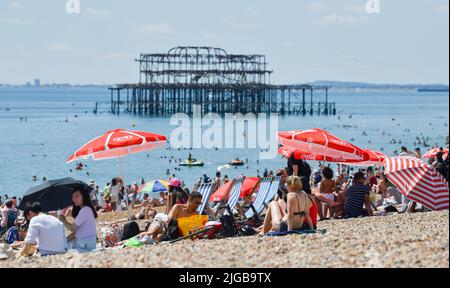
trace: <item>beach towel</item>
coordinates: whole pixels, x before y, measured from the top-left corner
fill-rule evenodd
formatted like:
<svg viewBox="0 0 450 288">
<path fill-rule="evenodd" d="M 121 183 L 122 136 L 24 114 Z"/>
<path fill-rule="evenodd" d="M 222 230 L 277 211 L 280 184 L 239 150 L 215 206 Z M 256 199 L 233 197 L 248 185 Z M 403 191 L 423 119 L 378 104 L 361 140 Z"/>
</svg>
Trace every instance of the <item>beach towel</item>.
<svg viewBox="0 0 450 288">
<path fill-rule="evenodd" d="M 208 221 L 208 216 L 206 215 L 192 215 L 194 216 L 179 218 L 178 221 L 178 225 L 179 231 L 182 237 L 188 235 L 194 230 L 205 225 Z"/>
<path fill-rule="evenodd" d="M 326 232 L 326 229 L 321 229 L 323 230 L 294 230 L 282 232 L 271 232 L 267 233 L 267 236 L 273 237 L 282 236 L 293 235 L 310 234 L 314 234 L 318 233 L 323 234 Z"/>
</svg>

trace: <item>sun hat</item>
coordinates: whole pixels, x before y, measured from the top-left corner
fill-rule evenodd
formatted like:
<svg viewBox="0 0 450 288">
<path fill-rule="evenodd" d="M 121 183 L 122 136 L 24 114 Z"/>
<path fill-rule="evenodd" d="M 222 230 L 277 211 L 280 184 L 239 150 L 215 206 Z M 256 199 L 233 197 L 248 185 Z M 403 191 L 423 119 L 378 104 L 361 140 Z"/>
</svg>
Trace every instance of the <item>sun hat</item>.
<svg viewBox="0 0 450 288">
<path fill-rule="evenodd" d="M 171 180 L 170 178 L 169 186 L 176 187 L 181 187 L 181 181 L 177 178 L 172 178 Z"/>
</svg>

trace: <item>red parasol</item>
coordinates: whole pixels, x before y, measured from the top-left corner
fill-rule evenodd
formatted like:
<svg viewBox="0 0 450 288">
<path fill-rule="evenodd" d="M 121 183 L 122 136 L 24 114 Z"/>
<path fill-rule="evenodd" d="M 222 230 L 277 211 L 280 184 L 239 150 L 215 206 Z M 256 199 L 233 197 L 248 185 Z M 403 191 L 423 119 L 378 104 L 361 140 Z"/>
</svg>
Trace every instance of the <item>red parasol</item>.
<svg viewBox="0 0 450 288">
<path fill-rule="evenodd" d="M 83 146 L 68 158 L 67 163 L 81 159 L 91 157 L 96 160 L 116 158 L 128 155 L 128 154 L 151 150 L 162 146 L 167 142 L 167 138 L 165 136 L 141 131 L 129 131 L 122 129 L 109 131 L 103 135 L 92 140 Z"/>
<path fill-rule="evenodd" d="M 365 160 L 366 155 L 362 149 L 331 134 L 327 131 L 317 128 L 309 130 L 296 130 L 278 133 L 278 139 L 280 143 L 288 147 L 304 151 L 313 155 L 322 155 L 326 157 L 331 157 L 336 160 L 344 161 L 349 160 Z"/>
</svg>

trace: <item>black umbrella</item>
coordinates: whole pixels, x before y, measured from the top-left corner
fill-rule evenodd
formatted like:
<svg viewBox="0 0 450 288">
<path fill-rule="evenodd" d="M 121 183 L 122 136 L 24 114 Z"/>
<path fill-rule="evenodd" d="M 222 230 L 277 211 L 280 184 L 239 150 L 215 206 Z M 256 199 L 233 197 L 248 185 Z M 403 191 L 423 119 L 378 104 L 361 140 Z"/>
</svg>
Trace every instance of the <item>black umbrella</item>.
<svg viewBox="0 0 450 288">
<path fill-rule="evenodd" d="M 69 207 L 72 203 L 71 199 L 72 197 L 72 193 L 75 188 L 81 187 L 85 189 L 90 192 L 92 188 L 83 182 L 69 177 L 61 179 L 47 181 L 37 186 L 30 188 L 26 193 L 19 204 L 18 209 L 23 211 L 27 204 L 36 202 L 40 203 L 43 211 L 46 212 L 51 211 L 55 211 Z"/>
</svg>

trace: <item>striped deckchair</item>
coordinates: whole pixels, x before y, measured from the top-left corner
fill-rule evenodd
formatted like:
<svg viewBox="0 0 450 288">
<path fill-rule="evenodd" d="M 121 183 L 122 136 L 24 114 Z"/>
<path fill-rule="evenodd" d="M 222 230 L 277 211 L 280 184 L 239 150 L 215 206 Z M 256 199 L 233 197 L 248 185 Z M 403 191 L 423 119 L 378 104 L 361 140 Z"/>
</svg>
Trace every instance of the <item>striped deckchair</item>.
<svg viewBox="0 0 450 288">
<path fill-rule="evenodd" d="M 271 184 L 269 191 L 265 200 L 264 201 L 264 206 L 268 207 L 267 206 L 269 202 L 270 203 L 275 197 L 278 191 L 281 180 L 281 176 L 278 176 L 274 178 Z"/>
<path fill-rule="evenodd" d="M 197 190 L 202 196 L 202 204 L 199 206 L 198 211 L 200 215 L 202 214 L 205 208 L 209 201 L 209 199 L 216 185 L 215 183 L 204 183 L 199 186 Z"/>
<path fill-rule="evenodd" d="M 259 189 L 256 195 L 254 202 L 246 207 L 246 208 L 250 208 L 246 211 L 245 216 L 248 220 L 249 219 L 255 215 L 259 216 L 262 211 L 264 208 L 264 201 L 267 197 L 267 193 L 268 194 L 270 190 L 271 184 L 273 178 L 271 177 L 267 177 L 262 180 L 260 184 Z"/>
<path fill-rule="evenodd" d="M 231 215 L 232 213 L 232 211 L 236 205 L 239 199 L 242 185 L 244 179 L 242 178 L 235 180 L 235 181 L 232 188 L 231 187 L 231 191 L 229 195 L 228 201 L 225 206 L 226 207 L 226 211 L 223 213 L 226 215 Z"/>
</svg>

